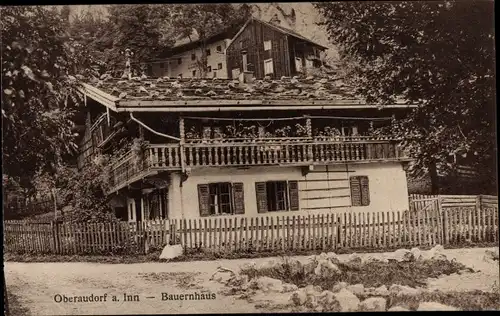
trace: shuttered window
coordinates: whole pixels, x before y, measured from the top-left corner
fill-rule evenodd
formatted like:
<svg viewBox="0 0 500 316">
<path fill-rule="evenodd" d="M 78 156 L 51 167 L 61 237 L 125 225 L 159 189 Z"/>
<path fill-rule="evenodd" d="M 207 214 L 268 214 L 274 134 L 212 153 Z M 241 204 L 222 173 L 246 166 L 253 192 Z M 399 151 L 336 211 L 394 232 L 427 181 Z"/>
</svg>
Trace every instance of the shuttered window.
<svg viewBox="0 0 500 316">
<path fill-rule="evenodd" d="M 220 215 L 229 214 L 244 214 L 245 209 L 244 204 L 244 196 L 243 183 L 233 183 L 223 182 L 221 183 L 199 184 L 198 187 L 198 192 L 200 216 Z"/>
<path fill-rule="evenodd" d="M 279 211 L 295 211 L 299 210 L 298 181 L 269 181 L 267 182 L 256 182 L 255 186 L 256 188 L 256 200 L 258 213 L 274 212 Z"/>
<path fill-rule="evenodd" d="M 350 176 L 350 182 L 351 196 L 352 206 L 366 206 L 370 204 L 369 181 L 367 176 Z"/>
</svg>

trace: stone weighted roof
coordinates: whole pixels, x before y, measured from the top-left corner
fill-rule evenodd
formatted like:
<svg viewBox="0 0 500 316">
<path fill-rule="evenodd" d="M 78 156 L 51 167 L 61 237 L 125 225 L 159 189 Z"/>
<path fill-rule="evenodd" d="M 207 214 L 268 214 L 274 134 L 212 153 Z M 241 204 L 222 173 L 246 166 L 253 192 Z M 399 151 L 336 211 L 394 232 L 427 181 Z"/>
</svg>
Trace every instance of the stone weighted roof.
<svg viewBox="0 0 500 316">
<path fill-rule="evenodd" d="M 154 100 L 175 101 L 200 100 L 298 100 L 362 101 L 353 93 L 353 89 L 345 85 L 341 79 L 333 76 L 315 77 L 299 77 L 275 79 L 266 78 L 262 80 L 255 79 L 250 83 L 242 83 L 237 80 L 223 79 L 176 79 L 165 77 L 161 78 L 139 77 L 134 77 L 130 80 L 121 78 L 112 78 L 111 75 L 106 74 L 98 78 L 82 81 L 104 92 L 117 98 L 121 101 L 150 101 Z"/>
</svg>

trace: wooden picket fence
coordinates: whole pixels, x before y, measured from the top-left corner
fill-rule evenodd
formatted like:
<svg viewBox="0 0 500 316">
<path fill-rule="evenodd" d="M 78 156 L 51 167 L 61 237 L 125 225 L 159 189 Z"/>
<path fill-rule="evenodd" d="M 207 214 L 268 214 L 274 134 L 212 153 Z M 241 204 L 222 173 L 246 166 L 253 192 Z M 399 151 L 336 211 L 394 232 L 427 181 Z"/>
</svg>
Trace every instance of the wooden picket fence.
<svg viewBox="0 0 500 316">
<path fill-rule="evenodd" d="M 387 249 L 405 247 L 459 244 L 463 242 L 475 243 L 492 242 L 498 243 L 498 207 L 486 208 L 441 208 L 437 207 L 401 212 L 353 212 L 333 214 L 245 217 L 225 217 L 194 219 L 168 220 L 133 223 L 124 222 L 102 223 L 42 223 L 18 221 L 4 221 L 4 245 L 7 252 L 24 253 L 70 254 L 122 254 L 145 253 L 160 249 L 169 244 L 182 244 L 186 251 L 203 251 L 219 253 L 267 251 L 329 250 L 334 251 L 339 248 L 364 249 Z"/>
</svg>

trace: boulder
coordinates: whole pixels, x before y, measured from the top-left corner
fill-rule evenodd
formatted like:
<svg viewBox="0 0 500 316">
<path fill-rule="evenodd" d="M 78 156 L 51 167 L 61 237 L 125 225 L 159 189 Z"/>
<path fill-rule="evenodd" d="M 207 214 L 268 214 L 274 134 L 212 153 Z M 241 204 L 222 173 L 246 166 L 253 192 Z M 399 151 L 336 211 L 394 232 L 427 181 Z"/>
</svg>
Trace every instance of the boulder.
<svg viewBox="0 0 500 316">
<path fill-rule="evenodd" d="M 305 293 L 309 295 L 317 295 L 321 293 L 322 291 L 321 287 L 312 285 L 309 285 L 304 288 Z"/>
<path fill-rule="evenodd" d="M 421 303 L 420 303 L 417 309 L 417 311 L 458 311 L 459 309 L 455 307 L 446 305 L 436 302 L 423 302 Z"/>
<path fill-rule="evenodd" d="M 255 269 L 257 265 L 256 264 L 253 260 L 252 262 L 249 262 L 242 265 L 241 268 L 242 270 Z"/>
<path fill-rule="evenodd" d="M 418 289 L 407 286 L 394 284 L 389 288 L 389 292 L 392 293 L 396 294 L 398 296 L 413 296 L 418 295 L 422 292 Z"/>
<path fill-rule="evenodd" d="M 423 255 L 420 249 L 416 247 L 415 247 L 410 250 L 410 251 L 413 255 L 414 260 L 421 260 L 423 259 Z"/>
<path fill-rule="evenodd" d="M 338 260 L 338 257 L 336 253 L 334 252 L 329 252 L 326 254 L 329 260 Z"/>
<path fill-rule="evenodd" d="M 373 293 L 378 296 L 385 296 L 389 295 L 389 291 L 385 285 L 383 285 L 379 287 L 375 289 L 374 289 Z"/>
<path fill-rule="evenodd" d="M 159 259 L 172 259 L 183 255 L 183 249 L 182 245 L 168 245 L 164 247 L 161 254 L 160 253 Z"/>
<path fill-rule="evenodd" d="M 337 309 L 338 303 L 333 292 L 329 291 L 323 291 L 320 295 L 318 300 L 319 304 L 323 307 L 323 310 L 330 311 L 338 310 Z"/>
<path fill-rule="evenodd" d="M 362 260 L 360 256 L 356 253 L 352 253 L 348 258 L 348 262 L 357 263 L 362 263 Z"/>
<path fill-rule="evenodd" d="M 226 281 L 226 285 L 233 287 L 239 287 L 243 289 L 246 289 L 248 286 L 249 280 L 248 275 L 235 275 L 235 276 Z"/>
<path fill-rule="evenodd" d="M 413 253 L 410 251 L 406 249 L 398 249 L 390 255 L 389 259 L 395 260 L 398 262 L 408 262 L 413 260 Z"/>
<path fill-rule="evenodd" d="M 274 260 L 269 260 L 259 265 L 259 269 L 271 269 L 275 268 L 280 265 L 281 265 L 280 263 Z"/>
<path fill-rule="evenodd" d="M 297 306 L 301 306 L 305 304 L 307 297 L 307 295 L 303 288 L 298 290 L 292 293 L 289 299 L 293 304 Z"/>
<path fill-rule="evenodd" d="M 389 312 L 407 311 L 411 311 L 410 310 L 404 307 L 400 306 L 394 306 L 388 309 Z"/>
<path fill-rule="evenodd" d="M 314 271 L 315 275 L 325 278 L 329 278 L 338 274 L 342 272 L 341 271 L 336 264 L 335 264 L 331 261 L 327 259 L 323 259 L 319 260 L 317 265 Z"/>
<path fill-rule="evenodd" d="M 342 312 L 349 312 L 356 311 L 358 308 L 360 301 L 357 297 L 356 295 L 344 288 L 339 291 L 339 292 L 335 294 L 335 298 L 339 304 L 341 313 Z"/>
<path fill-rule="evenodd" d="M 342 289 L 346 288 L 349 285 L 345 282 L 338 282 L 340 283 L 336 283 L 332 288 L 332 292 L 338 292 Z"/>
<path fill-rule="evenodd" d="M 365 290 L 363 284 L 357 284 L 353 285 L 349 285 L 345 288 L 349 291 L 356 295 L 363 295 Z"/>
<path fill-rule="evenodd" d="M 283 282 L 280 280 L 268 277 L 260 277 L 256 279 L 254 279 L 254 280 L 256 287 L 264 292 L 280 292 L 280 293 L 284 292 L 284 289 Z"/>
<path fill-rule="evenodd" d="M 498 261 L 499 259 L 499 248 L 497 248 L 492 251 L 493 250 L 485 250 L 485 255 L 484 257 L 485 261 Z"/>
<path fill-rule="evenodd" d="M 298 290 L 298 286 L 294 284 L 287 283 L 283 283 L 282 286 L 283 286 L 282 293 L 284 293 L 293 292 Z"/>
<path fill-rule="evenodd" d="M 359 307 L 361 310 L 368 311 L 385 311 L 386 309 L 386 299 L 382 297 L 371 297 L 359 303 Z"/>
<path fill-rule="evenodd" d="M 437 260 L 447 260 L 446 256 L 443 252 L 444 250 L 443 246 L 439 245 L 436 245 L 426 253 L 425 257 L 426 259 Z"/>
<path fill-rule="evenodd" d="M 364 263 L 368 264 L 366 263 L 378 262 L 379 260 L 372 255 L 368 255 L 363 258 L 363 263 Z"/>
<path fill-rule="evenodd" d="M 212 275 L 211 280 L 224 284 L 227 284 L 235 278 L 234 274 L 230 271 L 222 271 L 220 270 L 218 271 Z"/>
<path fill-rule="evenodd" d="M 304 305 L 308 308 L 310 309 L 314 309 L 318 307 L 319 305 L 317 297 L 315 295 L 309 294 L 311 295 L 307 295 L 306 300 Z"/>
</svg>

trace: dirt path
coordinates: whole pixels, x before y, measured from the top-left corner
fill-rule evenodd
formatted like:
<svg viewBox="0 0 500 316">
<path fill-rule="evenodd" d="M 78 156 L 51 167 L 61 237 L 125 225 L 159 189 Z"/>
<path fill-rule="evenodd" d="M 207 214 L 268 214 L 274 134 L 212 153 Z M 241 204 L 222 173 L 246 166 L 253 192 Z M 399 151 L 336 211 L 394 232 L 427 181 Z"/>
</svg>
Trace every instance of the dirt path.
<svg viewBox="0 0 500 316">
<path fill-rule="evenodd" d="M 28 311 L 31 315 L 92 314 L 96 315 L 115 314 L 147 314 L 160 313 L 164 314 L 195 313 L 259 313 L 267 310 L 257 309 L 249 302 L 220 294 L 221 284 L 208 280 L 219 265 L 236 270 L 245 263 L 253 261 L 258 265 L 274 258 L 261 258 L 253 260 L 246 259 L 232 260 L 162 263 L 116 264 L 79 263 L 19 263 L 5 262 L 6 280 L 9 290 Z M 482 272 L 466 275 L 453 275 L 431 281 L 429 287 L 445 290 L 491 290 L 495 280 L 498 284 L 498 263 L 483 262 L 484 251 L 491 248 L 445 250 L 444 254 Z M 107 293 L 107 302 L 67 303 L 56 303 L 53 297 L 57 294 L 69 296 L 88 295 L 103 295 Z M 173 294 L 215 293 L 216 299 L 184 301 L 162 301 L 162 292 Z M 123 302 L 123 294 L 139 295 L 139 302 Z M 360 256 L 383 256 L 386 254 L 360 254 Z M 111 295 L 116 295 L 120 301 L 111 302 Z M 307 256 L 294 257 L 301 261 L 307 261 Z M 341 255 L 340 258 L 347 258 L 349 255 Z"/>
</svg>

